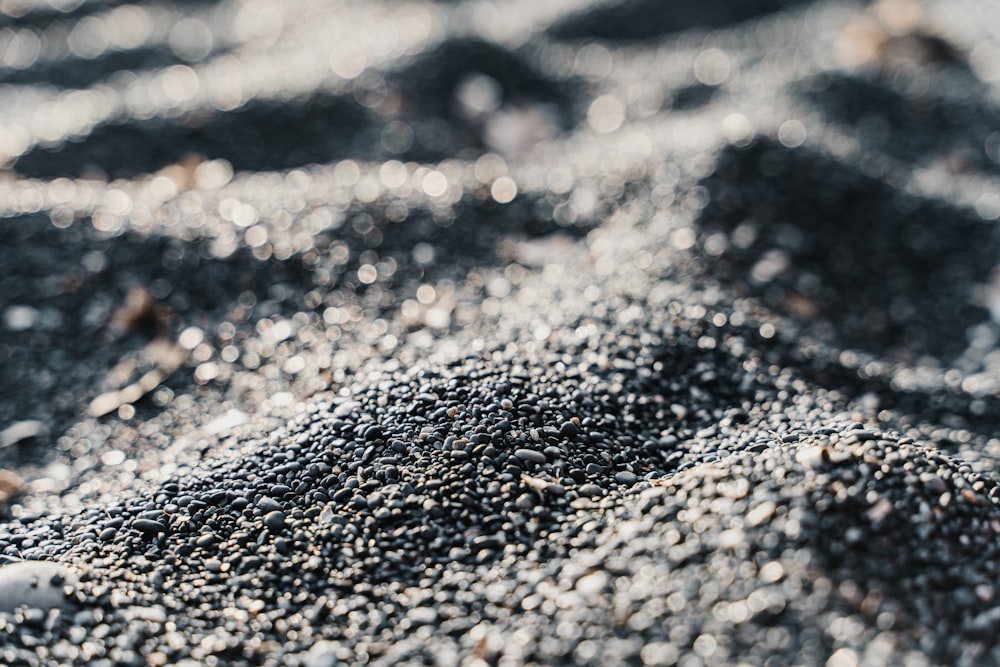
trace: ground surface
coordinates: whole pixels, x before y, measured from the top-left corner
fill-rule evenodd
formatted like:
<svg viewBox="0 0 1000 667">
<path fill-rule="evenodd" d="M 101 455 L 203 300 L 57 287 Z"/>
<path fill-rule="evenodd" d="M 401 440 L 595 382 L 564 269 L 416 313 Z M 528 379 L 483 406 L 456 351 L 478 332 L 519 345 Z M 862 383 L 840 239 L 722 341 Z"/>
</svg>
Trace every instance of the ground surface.
<svg viewBox="0 0 1000 667">
<path fill-rule="evenodd" d="M 25 2 L 0 2 L 0 469 L 0 663 L 15 665 L 523 665 L 980 665 L 1000 662 L 1000 489 L 1000 230 L 1000 8 L 990 1 L 904 2 L 657 1 L 359 2 Z M 44 566 L 38 588 L 23 573 Z"/>
</svg>

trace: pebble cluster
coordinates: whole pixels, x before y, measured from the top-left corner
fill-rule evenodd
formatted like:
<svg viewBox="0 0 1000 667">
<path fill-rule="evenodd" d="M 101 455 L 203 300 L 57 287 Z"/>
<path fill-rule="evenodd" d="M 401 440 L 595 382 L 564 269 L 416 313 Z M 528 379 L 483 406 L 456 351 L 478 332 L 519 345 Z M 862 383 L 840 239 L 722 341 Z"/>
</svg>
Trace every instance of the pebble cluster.
<svg viewBox="0 0 1000 667">
<path fill-rule="evenodd" d="M 978 665 L 998 662 L 1000 514 L 1000 321 L 997 96 L 1000 13 L 987 2 L 704 2 L 664 14 L 657 2 L 339 3 L 234 2 L 108 6 L 89 0 L 69 6 L 0 8 L 9 26 L 0 33 L 0 179 L 0 480 L 0 665 L 430 665 L 471 667 L 533 665 Z"/>
</svg>

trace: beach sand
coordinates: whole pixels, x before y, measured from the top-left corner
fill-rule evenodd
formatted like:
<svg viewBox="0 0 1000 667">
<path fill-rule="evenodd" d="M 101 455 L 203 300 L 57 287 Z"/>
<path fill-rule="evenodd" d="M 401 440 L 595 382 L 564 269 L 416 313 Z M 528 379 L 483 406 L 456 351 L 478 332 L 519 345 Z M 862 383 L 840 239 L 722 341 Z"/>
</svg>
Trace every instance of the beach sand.
<svg viewBox="0 0 1000 667">
<path fill-rule="evenodd" d="M 987 1 L 549 1 L 467 2 L 295 1 L 57 2 L 0 4 L 0 618 L 0 664 L 9 665 L 718 665 L 982 665 L 999 663 L 1000 436 L 1000 8 Z"/>
</svg>

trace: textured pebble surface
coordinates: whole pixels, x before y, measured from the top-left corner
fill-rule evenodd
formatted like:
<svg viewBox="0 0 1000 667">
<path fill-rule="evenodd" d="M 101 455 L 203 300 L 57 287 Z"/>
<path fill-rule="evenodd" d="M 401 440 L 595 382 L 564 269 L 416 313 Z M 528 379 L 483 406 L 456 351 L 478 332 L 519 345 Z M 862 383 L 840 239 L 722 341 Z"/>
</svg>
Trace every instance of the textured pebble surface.
<svg viewBox="0 0 1000 667">
<path fill-rule="evenodd" d="M 150 2 L 0 2 L 0 665 L 422 665 L 823 665 L 827 667 L 1000 664 L 1000 8 L 987 0 L 777 1 L 533 0 L 437 2 L 226 0 Z"/>
</svg>

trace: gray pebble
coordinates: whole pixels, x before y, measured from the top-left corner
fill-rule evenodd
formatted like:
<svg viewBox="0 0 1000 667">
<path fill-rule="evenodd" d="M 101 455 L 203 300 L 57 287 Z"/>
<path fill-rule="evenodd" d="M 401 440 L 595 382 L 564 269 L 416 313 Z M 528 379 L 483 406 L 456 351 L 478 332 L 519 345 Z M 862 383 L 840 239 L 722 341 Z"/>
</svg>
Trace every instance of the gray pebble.
<svg viewBox="0 0 1000 667">
<path fill-rule="evenodd" d="M 637 475 L 631 472 L 627 471 L 620 471 L 614 475 L 615 481 L 622 484 L 634 484 L 638 479 Z"/>
<path fill-rule="evenodd" d="M 70 597 L 66 595 L 65 589 L 74 589 L 78 584 L 78 579 L 74 572 L 64 565 L 49 561 L 37 561 L 27 560 L 0 566 L 0 611 L 10 613 L 23 606 L 44 610 L 57 609 L 70 610 L 74 605 Z"/>
</svg>

